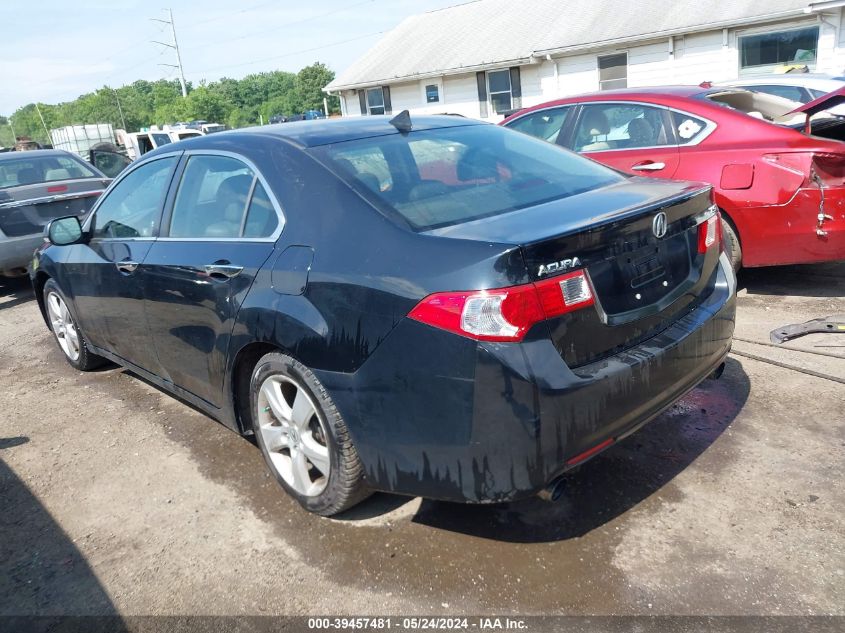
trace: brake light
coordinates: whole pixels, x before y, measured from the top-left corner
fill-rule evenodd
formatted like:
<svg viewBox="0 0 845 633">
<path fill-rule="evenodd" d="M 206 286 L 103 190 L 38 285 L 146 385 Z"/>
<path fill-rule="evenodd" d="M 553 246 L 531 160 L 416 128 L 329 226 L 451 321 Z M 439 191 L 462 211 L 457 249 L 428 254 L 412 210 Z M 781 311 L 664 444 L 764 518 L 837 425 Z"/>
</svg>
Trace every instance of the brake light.
<svg viewBox="0 0 845 633">
<path fill-rule="evenodd" d="M 420 322 L 477 340 L 505 342 L 520 341 L 531 327 L 541 321 L 595 304 L 594 297 L 584 270 L 574 272 L 539 282 L 490 290 L 434 293 L 425 298 L 409 313 L 409 317 Z"/>
<path fill-rule="evenodd" d="M 720 213 L 717 211 L 716 213 L 698 226 L 698 253 L 702 254 L 707 252 L 707 250 L 715 244 L 721 244 L 722 240 L 721 221 Z"/>
<path fill-rule="evenodd" d="M 47 193 L 60 193 L 65 192 L 69 189 L 67 185 L 55 185 L 47 187 Z"/>
</svg>

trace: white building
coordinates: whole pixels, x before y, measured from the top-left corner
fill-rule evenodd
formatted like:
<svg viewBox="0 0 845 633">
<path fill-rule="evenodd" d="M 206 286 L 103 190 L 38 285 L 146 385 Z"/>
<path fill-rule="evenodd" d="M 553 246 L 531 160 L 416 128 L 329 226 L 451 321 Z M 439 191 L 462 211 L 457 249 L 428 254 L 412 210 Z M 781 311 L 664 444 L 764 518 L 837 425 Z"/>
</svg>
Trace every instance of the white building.
<svg viewBox="0 0 845 633">
<path fill-rule="evenodd" d="M 841 74 L 845 68 L 845 21 L 842 13 L 845 0 L 817 2 L 798 0 L 479 0 L 407 18 L 323 90 L 340 96 L 343 115 L 352 116 L 397 112 L 407 109 L 413 113 L 453 113 L 494 121 L 502 119 L 502 112 L 565 96 L 604 89 L 731 80 L 741 76 L 782 71 L 792 65 L 807 65 L 811 71 Z"/>
</svg>

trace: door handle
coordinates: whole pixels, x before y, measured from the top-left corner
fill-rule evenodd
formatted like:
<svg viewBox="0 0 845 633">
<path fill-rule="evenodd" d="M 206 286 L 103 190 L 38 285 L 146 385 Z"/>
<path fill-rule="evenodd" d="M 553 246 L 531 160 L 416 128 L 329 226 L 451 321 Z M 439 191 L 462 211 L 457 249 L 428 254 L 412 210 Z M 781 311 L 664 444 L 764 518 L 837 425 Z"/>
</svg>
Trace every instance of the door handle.
<svg viewBox="0 0 845 633">
<path fill-rule="evenodd" d="M 116 263 L 116 266 L 119 271 L 126 273 L 132 273 L 138 268 L 139 264 L 138 262 L 131 261 L 127 259 Z"/>
<path fill-rule="evenodd" d="M 658 171 L 663 169 L 667 166 L 662 162 L 653 162 L 649 161 L 636 164 L 631 167 L 632 170 L 643 171 Z"/>
<path fill-rule="evenodd" d="M 235 277 L 242 272 L 243 266 L 232 265 L 228 262 L 221 261 L 210 264 L 204 266 L 205 271 L 208 276 L 219 279 L 227 279 Z"/>
</svg>

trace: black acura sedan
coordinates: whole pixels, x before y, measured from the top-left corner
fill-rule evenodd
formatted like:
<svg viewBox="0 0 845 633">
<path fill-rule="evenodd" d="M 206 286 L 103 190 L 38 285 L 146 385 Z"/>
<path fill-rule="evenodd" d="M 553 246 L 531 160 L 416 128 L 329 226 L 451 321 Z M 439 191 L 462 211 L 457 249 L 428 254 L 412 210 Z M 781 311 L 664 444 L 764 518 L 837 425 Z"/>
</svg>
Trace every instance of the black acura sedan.
<svg viewBox="0 0 845 633">
<path fill-rule="evenodd" d="M 375 490 L 466 502 L 498 502 L 554 490 L 559 476 L 639 428 L 724 365 L 734 328 L 735 279 L 721 245 L 718 214 L 706 185 L 625 176 L 566 150 L 508 129 L 455 117 L 380 117 L 304 122 L 214 134 L 159 148 L 128 168 L 107 190 L 83 225 L 74 217 L 51 222 L 31 274 L 43 315 L 71 366 L 84 371 L 110 359 L 203 410 L 238 433 L 253 434 L 276 480 L 306 509 L 324 515 L 339 513 Z"/>
</svg>

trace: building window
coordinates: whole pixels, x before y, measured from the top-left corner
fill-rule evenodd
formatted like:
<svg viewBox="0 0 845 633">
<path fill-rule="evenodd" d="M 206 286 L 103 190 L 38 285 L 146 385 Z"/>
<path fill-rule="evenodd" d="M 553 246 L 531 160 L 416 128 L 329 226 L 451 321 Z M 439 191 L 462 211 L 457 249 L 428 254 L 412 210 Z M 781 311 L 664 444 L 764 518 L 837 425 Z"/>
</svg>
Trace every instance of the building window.
<svg viewBox="0 0 845 633">
<path fill-rule="evenodd" d="M 506 68 L 505 70 L 488 72 L 487 75 L 489 93 L 494 112 L 498 114 L 502 114 L 512 109 L 512 97 L 510 71 Z"/>
<path fill-rule="evenodd" d="M 366 93 L 367 101 L 367 107 L 369 115 L 380 115 L 385 114 L 385 106 L 383 89 L 380 87 L 376 88 L 367 89 Z"/>
<path fill-rule="evenodd" d="M 740 65 L 740 71 L 748 73 L 766 73 L 775 72 L 779 67 L 802 66 L 815 67 L 818 46 L 819 26 L 744 36 L 739 37 Z"/>
<path fill-rule="evenodd" d="M 600 90 L 607 90 L 627 87 L 627 63 L 628 65 L 627 53 L 598 56 L 599 82 Z"/>
<path fill-rule="evenodd" d="M 425 86 L 425 95 L 427 103 L 436 103 L 440 101 L 439 96 L 439 86 L 436 84 L 429 84 Z"/>
</svg>

